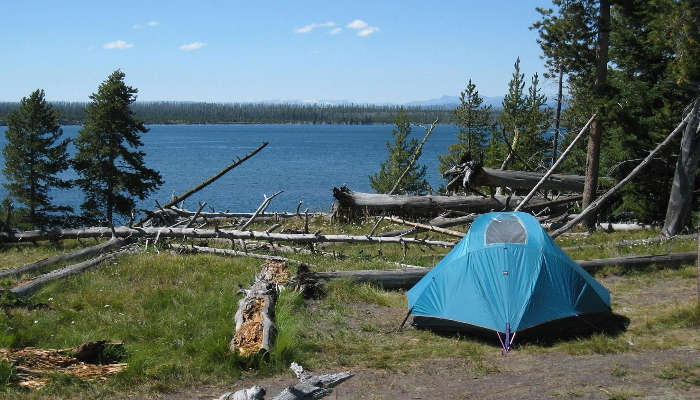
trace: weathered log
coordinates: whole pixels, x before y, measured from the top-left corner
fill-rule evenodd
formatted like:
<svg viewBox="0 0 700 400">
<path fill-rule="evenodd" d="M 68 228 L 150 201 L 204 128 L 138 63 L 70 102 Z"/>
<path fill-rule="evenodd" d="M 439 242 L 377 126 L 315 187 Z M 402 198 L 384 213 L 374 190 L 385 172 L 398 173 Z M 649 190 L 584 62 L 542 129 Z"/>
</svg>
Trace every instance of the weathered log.
<svg viewBox="0 0 700 400">
<path fill-rule="evenodd" d="M 215 181 L 232 169 L 241 164 L 256 154 L 270 143 L 265 142 L 254 150 L 230 164 L 209 178 L 179 196 L 174 198 L 161 208 L 168 208 L 177 204 L 183 201 L 187 198 Z M 141 225 L 151 218 L 151 214 L 139 220 L 135 225 L 137 226 Z"/>
<path fill-rule="evenodd" d="M 333 194 L 339 205 L 339 210 L 349 210 L 348 214 L 356 213 L 377 214 L 384 211 L 397 215 L 428 216 L 436 216 L 447 211 L 458 211 L 472 213 L 480 213 L 513 209 L 522 200 L 521 196 L 508 197 L 500 195 L 496 195 L 492 197 L 472 196 L 445 196 L 429 195 L 421 196 L 391 195 L 356 192 L 344 187 L 333 189 Z M 578 200 L 580 195 L 564 197 L 556 200 L 537 199 L 523 209 L 529 211 L 541 210 L 547 207 L 561 206 Z"/>
<path fill-rule="evenodd" d="M 256 274 L 254 281 L 249 290 L 241 290 L 246 294 L 239 302 L 234 318 L 235 324 L 235 333 L 228 348 L 233 352 L 238 351 L 242 356 L 246 357 L 262 351 L 269 351 L 273 342 L 276 328 L 273 321 L 274 315 L 274 307 L 277 297 L 277 286 L 289 281 L 289 273 L 285 262 L 266 260 L 261 269 L 260 273 Z"/>
<path fill-rule="evenodd" d="M 689 113 L 668 136 L 635 167 L 629 174 L 604 194 L 591 203 L 575 218 L 562 227 L 549 235 L 554 238 L 571 229 L 588 215 L 594 213 L 612 197 L 617 192 L 626 184 L 643 170 L 654 157 L 659 152 L 670 142 L 676 134 L 680 132 L 687 122 L 691 119 L 692 113 Z"/>
<path fill-rule="evenodd" d="M 359 283 L 368 282 L 387 289 L 408 289 L 417 283 L 431 268 L 406 268 L 391 270 L 368 270 L 317 272 L 309 272 L 303 277 L 307 281 L 315 281 L 323 283 L 333 280 L 348 280 Z M 674 265 L 694 262 L 698 254 L 694 252 L 689 252 L 644 256 L 634 256 L 588 260 L 575 260 L 587 272 L 592 272 L 604 266 L 615 265 L 630 267 L 641 267 L 652 264 L 665 264 Z"/>
<path fill-rule="evenodd" d="M 106 261 L 127 253 L 123 248 L 114 252 L 102 254 L 94 258 L 75 264 L 64 267 L 41 275 L 28 282 L 18 285 L 10 290 L 18 295 L 27 296 L 32 294 L 45 285 L 53 281 L 61 279 L 84 272 L 89 269 L 97 266 Z"/>
<path fill-rule="evenodd" d="M 265 389 L 261 386 L 255 385 L 250 388 L 246 389 L 242 389 L 235 392 L 229 392 L 225 393 L 215 400 L 263 400 L 266 393 Z"/>
<path fill-rule="evenodd" d="M 540 180 L 545 176 L 542 173 L 512 170 L 504 170 L 468 165 L 469 170 L 466 174 L 469 187 L 489 186 L 492 187 L 504 186 L 513 189 L 530 190 L 535 187 Z M 552 174 L 541 184 L 540 189 L 545 190 L 551 190 L 581 192 L 583 188 L 585 176 L 573 175 Z"/>
<path fill-rule="evenodd" d="M 398 223 L 419 228 L 423 230 L 431 231 L 441 233 L 452 236 L 461 238 L 465 236 L 464 233 L 435 226 L 428 225 L 404 220 L 397 217 L 391 217 L 386 217 L 386 219 L 392 222 Z"/>
<path fill-rule="evenodd" d="M 23 265 L 2 270 L 0 270 L 0 279 L 12 276 L 17 276 L 39 270 L 49 266 L 64 262 L 70 261 L 85 257 L 89 257 L 124 246 L 128 240 L 115 238 L 94 246 L 84 248 L 68 253 L 59 255 Z"/>
<path fill-rule="evenodd" d="M 357 235 L 341 235 L 307 234 L 267 233 L 262 231 L 219 230 L 217 229 L 134 227 L 121 226 L 114 228 L 114 234 L 118 237 L 145 237 L 158 235 L 162 238 L 183 238 L 206 239 L 211 238 L 250 239 L 270 241 L 285 241 L 297 243 L 313 243 L 332 242 L 355 243 L 404 243 L 431 246 L 453 247 L 455 243 L 447 241 L 429 240 L 414 238 L 382 237 Z M 91 227 L 80 229 L 69 229 L 49 231 L 32 231 L 16 232 L 12 234 L 0 233 L 0 237 L 7 241 L 31 241 L 56 240 L 96 237 L 105 237 L 113 234 L 110 227 Z"/>
</svg>

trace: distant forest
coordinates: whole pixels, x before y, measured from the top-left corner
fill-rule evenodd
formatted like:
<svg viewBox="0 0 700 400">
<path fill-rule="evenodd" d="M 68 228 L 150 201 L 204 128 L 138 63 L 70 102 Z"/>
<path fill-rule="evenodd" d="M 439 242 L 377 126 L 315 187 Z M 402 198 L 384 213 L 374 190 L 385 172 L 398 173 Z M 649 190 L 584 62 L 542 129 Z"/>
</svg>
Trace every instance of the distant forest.
<svg viewBox="0 0 700 400">
<path fill-rule="evenodd" d="M 339 105 L 297 104 L 177 102 L 136 102 L 131 106 L 136 118 L 148 124 L 207 124 L 230 123 L 264 123 L 357 124 L 393 123 L 398 112 L 401 107 L 393 105 L 361 105 L 357 104 Z M 431 123 L 438 117 L 440 123 L 452 123 L 453 107 L 441 106 L 410 106 L 404 108 L 408 119 L 415 123 Z M 59 114 L 59 122 L 64 125 L 84 123 L 86 102 L 53 102 L 52 104 Z M 18 108 L 19 103 L 9 102 L 0 102 L 0 125 L 5 125 L 7 114 Z"/>
</svg>

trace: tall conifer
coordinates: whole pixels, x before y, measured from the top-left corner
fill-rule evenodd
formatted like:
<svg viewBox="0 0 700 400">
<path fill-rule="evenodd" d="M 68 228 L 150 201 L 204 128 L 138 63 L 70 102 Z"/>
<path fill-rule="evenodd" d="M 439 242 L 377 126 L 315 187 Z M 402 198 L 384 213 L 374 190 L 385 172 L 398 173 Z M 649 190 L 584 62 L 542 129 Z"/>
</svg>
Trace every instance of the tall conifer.
<svg viewBox="0 0 700 400">
<path fill-rule="evenodd" d="M 5 133 L 7 143 L 2 151 L 5 161 L 3 172 L 9 182 L 4 185 L 9 193 L 9 197 L 26 207 L 18 209 L 22 215 L 20 220 L 35 228 L 46 226 L 57 222 L 54 212 L 71 211 L 70 207 L 53 205 L 49 193 L 52 188 L 68 188 L 71 182 L 60 178 L 59 174 L 69 167 L 67 148 L 70 139 L 62 139 L 62 131 L 57 120 L 57 114 L 51 105 L 46 102 L 44 91 L 39 89 L 22 99 L 17 110 L 7 116 L 8 129 Z"/>
<path fill-rule="evenodd" d="M 145 166 L 144 159 L 145 153 L 137 149 L 143 145 L 140 135 L 148 131 L 141 121 L 135 119 L 130 106 L 136 99 L 137 89 L 126 85 L 124 81 L 125 74 L 117 69 L 103 82 L 99 85 L 97 92 L 92 94 L 86 110 L 86 122 L 75 142 L 77 150 L 73 163 L 76 170 L 80 176 L 77 182 L 84 192 L 85 200 L 81 207 L 84 212 L 84 216 L 91 220 L 112 224 L 114 214 L 128 215 L 133 209 L 135 198 L 143 199 L 163 183 L 161 175 L 156 171 Z"/>
</svg>

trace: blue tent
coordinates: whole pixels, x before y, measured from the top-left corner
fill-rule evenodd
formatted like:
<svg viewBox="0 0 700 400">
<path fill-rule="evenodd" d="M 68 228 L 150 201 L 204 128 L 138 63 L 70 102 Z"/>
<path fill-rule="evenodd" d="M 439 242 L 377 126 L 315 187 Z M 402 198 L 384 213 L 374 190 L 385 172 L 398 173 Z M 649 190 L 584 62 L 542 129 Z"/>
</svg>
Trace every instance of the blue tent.
<svg viewBox="0 0 700 400">
<path fill-rule="evenodd" d="M 589 313 L 610 313 L 610 293 L 558 247 L 532 215 L 521 212 L 493 212 L 478 216 L 463 239 L 428 273 L 407 292 L 409 312 L 414 316 L 414 321 L 423 321 L 426 325 L 479 328 L 506 334 L 504 350 L 510 348 L 511 334 L 552 321 Z"/>
</svg>

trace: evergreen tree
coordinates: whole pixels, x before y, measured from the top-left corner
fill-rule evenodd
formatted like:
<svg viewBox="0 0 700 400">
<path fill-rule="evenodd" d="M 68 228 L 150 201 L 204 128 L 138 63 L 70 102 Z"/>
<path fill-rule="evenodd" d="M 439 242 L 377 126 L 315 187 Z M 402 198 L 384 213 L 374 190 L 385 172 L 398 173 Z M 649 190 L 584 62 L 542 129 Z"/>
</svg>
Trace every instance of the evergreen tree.
<svg viewBox="0 0 700 400">
<path fill-rule="evenodd" d="M 373 189 L 378 193 L 388 193 L 392 188 L 408 166 L 413 155 L 419 145 L 419 141 L 414 138 L 409 138 L 411 131 L 411 125 L 403 108 L 401 108 L 395 119 L 395 127 L 392 131 L 393 142 L 387 142 L 386 146 L 389 153 L 387 160 L 381 164 L 379 172 L 369 176 L 370 184 Z M 427 166 L 414 163 L 404 177 L 393 194 L 423 194 L 428 191 L 429 186 L 425 178 Z M 417 157 L 421 157 L 419 153 Z"/>
<path fill-rule="evenodd" d="M 84 192 L 86 200 L 81 206 L 87 219 L 112 224 L 114 214 L 128 215 L 134 208 L 134 197 L 143 199 L 163 183 L 159 172 L 146 167 L 143 160 L 145 153 L 136 149 L 143 146 L 139 135 L 148 131 L 141 121 L 135 119 L 130 106 L 136 99 L 137 89 L 126 85 L 124 81 L 125 74 L 117 69 L 103 82 L 99 86 L 97 92 L 92 94 L 86 110 L 86 122 L 75 142 L 77 152 L 73 161 L 74 167 L 80 176 L 77 182 Z"/>
<path fill-rule="evenodd" d="M 483 105 L 484 100 L 480 95 L 475 85 L 470 78 L 464 91 L 460 92 L 460 104 L 454 111 L 453 116 L 453 120 L 459 128 L 457 135 L 457 142 L 448 146 L 448 153 L 443 155 L 438 155 L 439 163 L 439 171 L 442 173 L 460 162 L 461 158 L 467 154 L 471 155 L 472 158 L 480 157 L 488 144 L 489 133 L 493 129 L 492 114 L 492 107 L 489 105 Z"/>
<path fill-rule="evenodd" d="M 546 105 L 546 97 L 541 93 L 538 74 L 534 74 L 527 92 L 525 90 L 525 75 L 520 72 L 520 61 L 518 57 L 514 65 L 514 71 L 508 87 L 508 92 L 504 97 L 500 119 L 501 130 L 492 132 L 492 138 L 486 153 L 486 165 L 490 167 L 500 167 L 504 169 L 533 170 L 541 167 L 546 154 L 545 143 L 543 135 L 551 123 L 552 112 Z"/>
<path fill-rule="evenodd" d="M 22 221 L 35 228 L 57 223 L 56 216 L 49 213 L 71 211 L 70 207 L 52 205 L 49 191 L 53 188 L 69 188 L 71 182 L 61 179 L 58 175 L 69 167 L 67 148 L 70 139 L 62 139 L 62 130 L 57 121 L 57 114 L 49 103 L 45 101 L 43 90 L 37 90 L 22 99 L 18 109 L 10 113 L 7 118 L 8 128 L 5 134 L 7 143 L 3 150 L 5 165 L 3 171 L 9 182 L 4 185 L 12 199 L 24 205 L 27 209 L 21 210 L 23 216 Z"/>
</svg>

